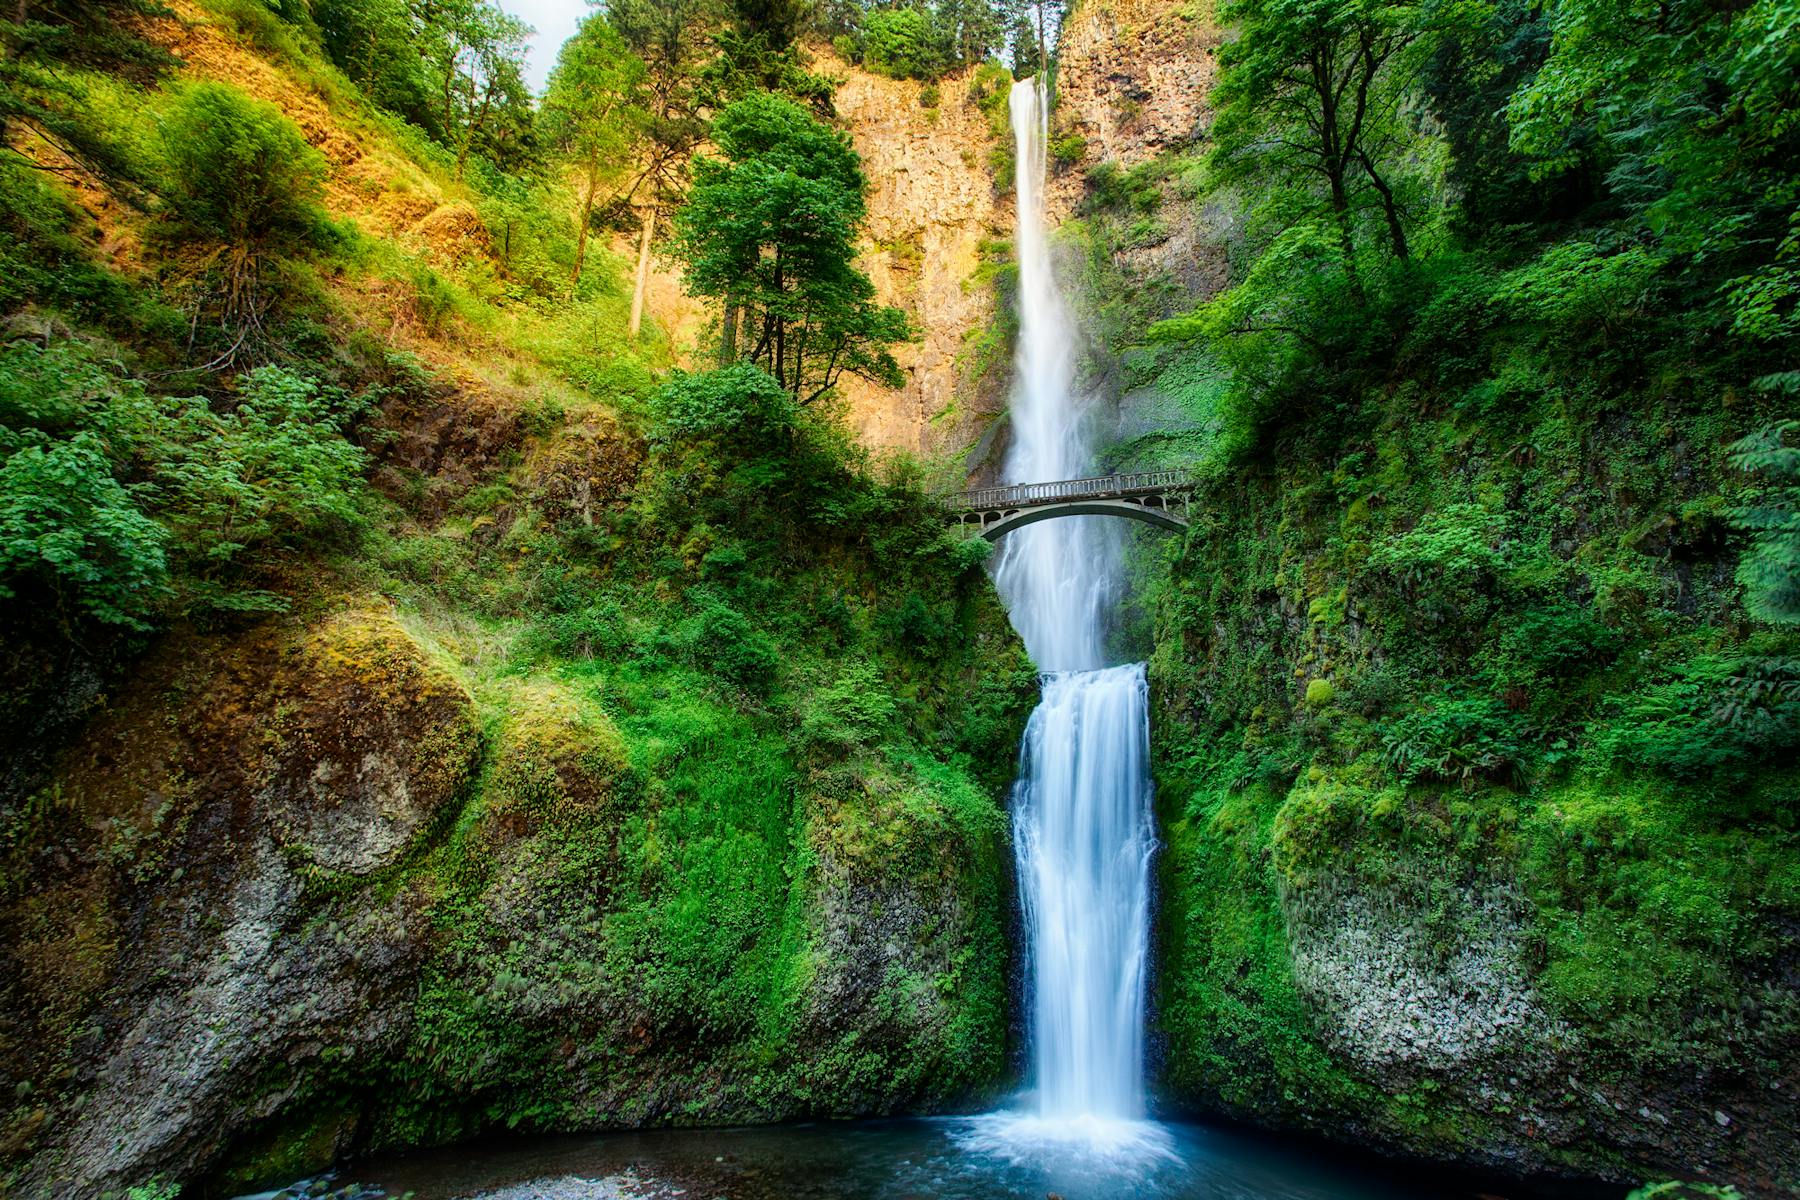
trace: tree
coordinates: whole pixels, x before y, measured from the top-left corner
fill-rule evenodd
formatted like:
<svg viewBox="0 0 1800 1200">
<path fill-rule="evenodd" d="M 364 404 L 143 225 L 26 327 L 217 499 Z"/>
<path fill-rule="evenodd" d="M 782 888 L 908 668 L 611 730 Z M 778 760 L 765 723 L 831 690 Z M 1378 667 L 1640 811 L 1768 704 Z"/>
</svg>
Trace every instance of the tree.
<svg viewBox="0 0 1800 1200">
<path fill-rule="evenodd" d="M 1051 60 L 1050 48 L 1054 45 L 1067 7 L 1067 0 L 999 0 L 1015 72 L 1020 78 L 1032 75 L 1043 69 Z"/>
<path fill-rule="evenodd" d="M 522 77 L 526 46 L 533 31 L 529 25 L 492 5 L 477 3 L 448 9 L 441 63 L 441 122 L 446 131 L 455 131 L 457 138 L 457 177 L 462 178 L 470 150 L 480 141 L 499 147 L 515 136 L 518 117 L 530 111 L 530 95 Z"/>
<path fill-rule="evenodd" d="M 716 120 L 712 137 L 721 154 L 696 160 L 694 189 L 676 219 L 676 244 L 686 263 L 690 291 L 724 301 L 727 311 L 723 358 L 735 359 L 740 348 L 803 404 L 817 399 L 846 372 L 889 386 L 899 386 L 904 379 L 887 346 L 912 335 L 901 310 L 874 304 L 874 286 L 854 265 L 855 241 L 864 217 L 865 177 L 849 140 L 788 99 L 759 93 L 731 104 Z"/>
<path fill-rule="evenodd" d="M 722 18 L 716 0 L 608 0 L 606 19 L 645 64 L 649 137 L 640 172 L 624 199 L 637 207 L 640 225 L 637 264 L 628 333 L 634 339 L 640 330 L 658 218 L 663 209 L 678 204 L 686 189 L 688 162 L 694 149 L 706 135 L 704 73 L 713 49 L 711 39 Z"/>
<path fill-rule="evenodd" d="M 868 13 L 864 24 L 863 63 L 869 70 L 896 78 L 935 78 L 942 74 L 947 64 L 940 49 L 930 17 L 926 12 L 912 8 L 898 8 Z"/>
<path fill-rule="evenodd" d="M 1550 6 L 1551 45 L 1543 67 L 1513 94 L 1507 109 L 1513 150 L 1534 159 L 1533 177 L 1542 180 L 1598 162 L 1613 198 L 1639 219 L 1643 231 L 1683 258 L 1681 267 L 1708 308 L 1722 300 L 1734 332 L 1760 342 L 1780 342 L 1800 336 L 1800 176 L 1794 169 L 1800 147 L 1800 8 L 1790 0 L 1756 0 L 1745 5 L 1700 1 L 1666 6 L 1635 6 L 1612 0 L 1562 0 Z M 1596 137 L 1585 142 L 1570 135 L 1590 128 Z"/>
<path fill-rule="evenodd" d="M 1336 229 L 1343 267 L 1356 290 L 1356 216 L 1372 192 L 1381 211 L 1393 255 L 1403 259 L 1410 255 L 1403 213 L 1386 159 L 1403 140 L 1400 117 L 1416 75 L 1422 29 L 1416 5 L 1375 0 L 1235 0 L 1224 14 L 1242 30 L 1238 40 L 1221 49 L 1222 76 L 1214 97 L 1218 108 L 1212 163 L 1220 180 L 1283 181 L 1319 195 Z"/>
<path fill-rule="evenodd" d="M 990 58 L 1005 42 L 1005 29 L 1001 14 L 990 0 L 939 0 L 932 15 L 942 52 L 950 63 L 958 65 L 978 64 Z"/>
<path fill-rule="evenodd" d="M 544 124 L 557 148 L 571 159 L 582 180 L 576 258 L 571 277 L 572 285 L 579 286 L 591 227 L 601 188 L 618 184 L 628 175 L 648 130 L 649 115 L 645 108 L 645 66 L 602 15 L 586 17 L 560 51 L 558 62 L 550 77 L 543 107 Z"/>
<path fill-rule="evenodd" d="M 447 141 L 449 135 L 433 102 L 433 87 L 427 75 L 427 60 L 417 50 L 427 39 L 408 0 L 315 0 L 310 9 L 326 53 L 363 91 L 370 100 L 421 129 L 436 140 Z"/>
<path fill-rule="evenodd" d="M 169 173 L 161 188 L 172 233 L 214 247 L 207 266 L 219 306 L 220 323 L 233 344 L 208 366 L 227 366 L 248 341 L 260 335 L 270 299 L 264 278 L 270 259 L 302 249 L 316 240 L 324 222 L 318 202 L 323 193 L 324 159 L 306 141 L 297 127 L 272 105 L 250 98 L 227 84 L 204 82 L 184 87 L 164 120 L 160 131 Z"/>
</svg>

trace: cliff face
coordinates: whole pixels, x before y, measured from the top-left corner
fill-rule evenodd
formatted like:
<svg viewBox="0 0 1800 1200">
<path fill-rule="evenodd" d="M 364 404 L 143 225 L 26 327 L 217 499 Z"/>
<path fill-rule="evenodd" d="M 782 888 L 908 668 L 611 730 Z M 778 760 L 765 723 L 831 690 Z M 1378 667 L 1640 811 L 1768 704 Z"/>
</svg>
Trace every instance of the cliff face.
<svg viewBox="0 0 1800 1200">
<path fill-rule="evenodd" d="M 977 100 L 974 69 L 955 72 L 931 85 L 873 74 L 815 47 L 813 69 L 843 80 L 833 97 L 838 119 L 851 136 L 868 180 L 866 235 L 858 265 L 870 276 L 880 303 L 901 307 L 911 318 L 919 340 L 894 348 L 907 383 L 893 390 L 847 375 L 839 383 L 851 427 L 863 445 L 905 450 L 931 459 L 967 452 L 1005 406 L 1005 363 L 983 351 L 978 335 L 998 320 L 997 296 L 984 268 L 984 246 L 1011 235 L 1011 196 L 997 191 L 989 159 L 998 138 Z M 659 257 L 652 273 L 647 309 L 667 331 L 689 367 L 709 363 L 719 314 L 684 294 L 677 265 Z M 634 251 L 624 238 L 614 240 L 614 252 L 626 257 Z"/>
<path fill-rule="evenodd" d="M 1216 52 L 1223 39 L 1205 0 L 1081 0 L 1064 23 L 1057 51 L 1057 129 L 1082 138 L 1080 153 L 1065 160 L 1070 169 L 1059 176 L 1049 190 L 1052 216 L 1068 216 L 1079 204 L 1083 172 L 1104 162 L 1128 171 L 1165 152 L 1184 148 L 1204 136 L 1212 115 L 1209 94 L 1216 75 Z"/>
<path fill-rule="evenodd" d="M 1056 77 L 1057 98 L 1053 134 L 1060 148 L 1047 196 L 1052 220 L 1092 215 L 1093 174 L 1098 171 L 1129 178 L 1135 175 L 1170 201 L 1178 198 L 1181 184 L 1165 168 L 1201 150 L 1212 116 L 1209 94 L 1217 73 L 1216 55 L 1224 37 L 1206 0 L 1083 0 L 1071 11 L 1060 36 Z M 1157 226 L 1140 228 L 1111 251 L 1118 268 L 1142 280 L 1164 276 L 1184 296 L 1207 295 L 1224 285 L 1228 218 L 1217 207 L 1169 203 Z"/>
<path fill-rule="evenodd" d="M 982 243 L 1009 236 L 1012 221 L 1010 197 L 997 196 L 988 160 L 995 138 L 971 91 L 972 71 L 951 74 L 929 89 L 915 81 L 887 79 L 828 60 L 821 68 L 846 78 L 834 100 L 860 154 L 870 182 L 868 244 L 861 260 L 883 301 L 908 311 L 922 337 L 896 353 L 908 380 L 898 392 L 849 379 L 844 388 L 854 428 L 865 443 L 935 455 L 967 449 L 1005 404 L 1004 369 L 985 378 L 984 364 L 968 351 L 974 335 L 997 321 L 994 288 L 976 276 L 983 263 Z M 921 97 L 938 101 L 926 108 Z"/>
</svg>

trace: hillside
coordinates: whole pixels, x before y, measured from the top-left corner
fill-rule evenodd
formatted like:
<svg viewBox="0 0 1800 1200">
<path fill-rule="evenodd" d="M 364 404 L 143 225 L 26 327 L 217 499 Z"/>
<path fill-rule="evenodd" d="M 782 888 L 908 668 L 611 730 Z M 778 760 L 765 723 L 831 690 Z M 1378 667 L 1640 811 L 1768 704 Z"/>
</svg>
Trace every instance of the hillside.
<svg viewBox="0 0 1800 1200">
<path fill-rule="evenodd" d="M 117 536 L 90 527 L 91 576 L 13 575 L 6 595 L 6 777 L 0 891 L 5 1187 L 18 1196 L 113 1194 L 160 1177 L 238 1191 L 284 1182 L 349 1150 L 436 1143 L 497 1128 L 588 1128 L 857 1114 L 961 1103 L 996 1086 L 1008 1056 L 1002 795 L 1032 676 L 971 550 L 947 539 L 906 463 L 876 467 L 837 413 L 799 410 L 779 391 L 719 425 L 705 395 L 656 390 L 675 363 L 705 358 L 706 316 L 659 259 L 641 337 L 629 336 L 631 233 L 592 248 L 572 289 L 578 184 L 465 163 L 364 99 L 299 24 L 252 5 L 183 5 L 132 19 L 147 46 L 173 56 L 158 78 L 77 73 L 74 85 L 159 195 L 112 186 L 23 125 L 11 133 L 20 152 L 64 175 L 6 166 L 4 405 L 28 455 L 103 446 L 123 491 L 93 481 Z M 183 150 L 163 132 L 198 112 L 275 140 L 317 200 L 257 248 L 253 325 L 214 287 L 223 257 L 172 214 Z M 997 203 L 984 173 L 954 200 L 874 194 L 872 232 L 902 264 L 948 235 L 961 257 L 922 286 L 955 290 Z M 846 407 L 872 438 L 915 445 L 965 373 L 941 325 L 926 321 L 912 394 L 889 402 L 871 390 Z M 905 126 L 869 132 L 868 155 L 915 153 Z M 845 69 L 847 102 L 900 85 Z M 887 266 L 883 295 L 918 290 Z"/>
</svg>

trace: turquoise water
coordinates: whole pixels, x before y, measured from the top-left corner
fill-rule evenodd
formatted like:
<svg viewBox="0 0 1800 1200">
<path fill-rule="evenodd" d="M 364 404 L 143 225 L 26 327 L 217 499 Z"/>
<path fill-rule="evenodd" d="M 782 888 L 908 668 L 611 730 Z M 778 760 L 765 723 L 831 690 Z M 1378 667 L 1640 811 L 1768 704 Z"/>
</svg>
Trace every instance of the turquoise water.
<svg viewBox="0 0 1800 1200">
<path fill-rule="evenodd" d="M 508 1199 L 580 1200 L 619 1196 L 697 1200 L 1044 1200 L 1048 1195 L 1068 1200 L 1450 1200 L 1473 1200 L 1476 1192 L 1345 1159 L 1313 1146 L 1184 1123 L 1123 1122 L 1091 1139 L 1069 1139 L 1063 1129 L 1040 1141 L 1031 1137 L 1030 1118 L 999 1116 L 704 1130 L 658 1131 L 492 1143 L 359 1163 L 339 1177 L 428 1200 L 458 1200 L 504 1190 Z"/>
</svg>

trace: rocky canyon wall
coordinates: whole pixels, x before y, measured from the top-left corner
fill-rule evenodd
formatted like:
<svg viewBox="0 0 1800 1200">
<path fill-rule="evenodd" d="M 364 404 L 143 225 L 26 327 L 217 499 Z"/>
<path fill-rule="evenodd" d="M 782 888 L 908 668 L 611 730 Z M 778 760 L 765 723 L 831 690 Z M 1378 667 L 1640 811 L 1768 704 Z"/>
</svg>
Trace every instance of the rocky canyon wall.
<svg viewBox="0 0 1800 1200">
<path fill-rule="evenodd" d="M 970 349 L 979 334 L 997 320 L 996 292 L 982 271 L 985 247 L 1011 235 L 1011 196 L 996 189 L 989 153 L 1005 139 L 978 104 L 974 69 L 955 72 L 932 84 L 882 77 L 847 63 L 825 48 L 815 48 L 813 69 L 842 81 L 833 98 L 838 117 L 850 134 L 869 182 L 868 216 L 859 266 L 869 274 L 879 302 L 901 307 L 911 318 L 919 339 L 894 348 L 907 382 L 894 390 L 848 375 L 839 383 L 852 430 L 870 448 L 904 450 L 930 458 L 958 455 L 973 446 L 989 423 L 1005 409 L 1005 362 Z M 669 334 L 684 361 L 693 367 L 709 360 L 718 315 L 684 293 L 678 263 L 660 257 L 652 274 L 647 309 Z M 633 249 L 622 237 L 614 251 L 627 258 Z"/>
</svg>

